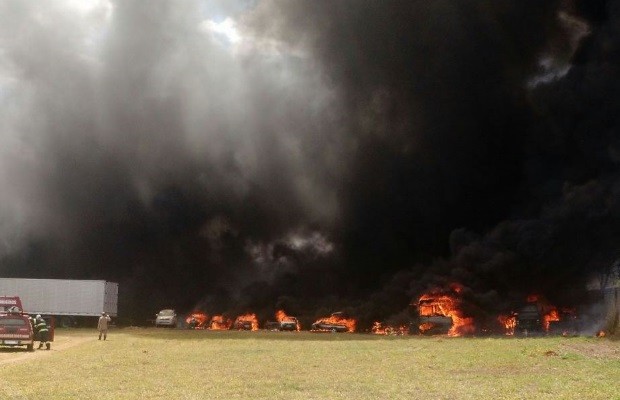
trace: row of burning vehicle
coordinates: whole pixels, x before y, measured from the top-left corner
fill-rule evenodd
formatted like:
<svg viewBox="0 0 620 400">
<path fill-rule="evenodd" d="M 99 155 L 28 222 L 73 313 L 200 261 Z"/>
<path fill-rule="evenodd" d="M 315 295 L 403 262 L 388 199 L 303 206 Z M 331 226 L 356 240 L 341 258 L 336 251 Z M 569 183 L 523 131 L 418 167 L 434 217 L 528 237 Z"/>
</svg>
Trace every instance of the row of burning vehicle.
<svg viewBox="0 0 620 400">
<path fill-rule="evenodd" d="M 473 306 L 467 304 L 460 295 L 461 287 L 455 283 L 448 291 L 436 291 L 422 295 L 414 306 L 418 308 L 419 322 L 418 331 L 423 334 L 446 334 L 450 336 L 458 336 L 489 333 L 501 333 L 507 335 L 544 333 L 559 330 L 565 335 L 570 330 L 575 330 L 576 313 L 574 309 L 565 308 L 561 310 L 551 304 L 542 295 L 529 295 L 518 310 L 505 314 L 501 314 L 493 318 L 475 318 L 467 314 L 464 310 Z M 484 314 L 479 312 L 474 314 Z"/>
<path fill-rule="evenodd" d="M 188 315 L 185 320 L 188 329 L 226 330 L 244 330 L 255 331 L 259 330 L 259 323 L 256 314 L 252 313 L 244 314 L 237 317 L 234 321 L 222 315 L 214 315 L 209 318 L 209 315 L 203 312 L 197 311 Z M 356 319 L 346 318 L 340 313 L 334 313 L 329 317 L 321 318 L 312 324 L 311 331 L 320 332 L 354 332 L 356 327 Z M 283 310 L 278 310 L 275 315 L 275 321 L 268 321 L 263 325 L 263 329 L 269 330 L 288 331 L 301 331 L 301 326 L 297 318 L 286 314 Z"/>
<path fill-rule="evenodd" d="M 493 318 L 494 327 L 484 326 L 472 316 L 466 316 L 464 302 L 460 296 L 458 286 L 454 286 L 450 291 L 440 291 L 424 294 L 415 302 L 411 304 L 417 311 L 418 317 L 413 327 L 409 324 L 393 326 L 375 321 L 369 333 L 384 335 L 401 335 L 413 333 L 426 334 L 446 334 L 450 336 L 457 336 L 490 333 L 513 335 L 518 332 L 523 333 L 550 332 L 552 324 L 560 322 L 562 318 L 575 318 L 573 310 L 559 310 L 550 304 L 541 296 L 532 295 L 527 298 L 525 303 L 518 311 Z M 222 315 L 214 315 L 210 317 L 205 313 L 197 311 L 187 316 L 185 321 L 188 328 L 193 329 L 220 330 L 245 330 L 256 331 L 260 329 L 257 316 L 252 313 L 241 315 L 233 320 Z M 311 325 L 310 332 L 355 332 L 357 323 L 355 319 L 345 317 L 343 313 L 337 312 L 327 317 L 320 318 Z M 275 313 L 275 320 L 266 322 L 262 329 L 284 331 L 300 331 L 302 328 L 297 318 L 287 315 L 282 309 Z"/>
</svg>

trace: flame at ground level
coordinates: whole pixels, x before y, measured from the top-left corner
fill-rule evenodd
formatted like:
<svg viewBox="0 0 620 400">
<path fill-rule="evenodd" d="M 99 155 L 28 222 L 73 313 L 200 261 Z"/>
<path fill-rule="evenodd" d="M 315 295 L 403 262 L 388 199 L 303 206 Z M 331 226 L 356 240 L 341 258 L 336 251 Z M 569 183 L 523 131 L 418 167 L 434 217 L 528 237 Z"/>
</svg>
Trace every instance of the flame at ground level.
<svg viewBox="0 0 620 400">
<path fill-rule="evenodd" d="M 299 322 L 296 317 L 289 316 L 282 310 L 278 310 L 275 315 L 277 321 L 281 323 L 294 323 L 296 326 L 296 331 L 300 331 L 301 330 L 301 326 Z"/>
<path fill-rule="evenodd" d="M 433 317 L 443 317 L 451 319 L 451 326 L 447 333 L 450 336 L 459 336 L 474 333 L 475 329 L 473 318 L 464 316 L 461 310 L 461 300 L 457 293 L 431 292 L 420 297 L 417 303 L 419 315 L 422 319 L 421 323 L 419 327 L 421 333 L 429 332 L 432 328 L 436 326 L 436 322 L 429 319 Z"/>
<path fill-rule="evenodd" d="M 407 326 L 402 325 L 402 326 L 395 327 L 390 325 L 384 325 L 380 322 L 376 321 L 378 322 L 374 322 L 371 332 L 378 335 L 407 335 L 409 330 Z"/>
<path fill-rule="evenodd" d="M 208 314 L 198 311 L 194 311 L 186 317 L 185 321 L 189 329 L 206 329 L 206 324 L 208 320 Z"/>
<path fill-rule="evenodd" d="M 246 330 L 257 331 L 259 328 L 258 320 L 255 314 L 246 314 L 238 316 L 235 321 L 233 325 L 234 329 L 242 330 Z"/>
<path fill-rule="evenodd" d="M 351 318 L 344 318 L 341 313 L 335 313 L 328 317 L 320 318 L 313 323 L 311 331 L 320 332 L 338 331 L 355 332 L 357 321 Z"/>
<path fill-rule="evenodd" d="M 517 319 L 516 315 L 512 314 L 510 315 L 500 315 L 497 319 L 500 324 L 505 330 L 505 334 L 510 336 L 514 335 L 517 323 Z"/>
<path fill-rule="evenodd" d="M 221 315 L 214 315 L 211 319 L 208 329 L 211 330 L 227 330 L 231 328 L 232 322 L 231 320 Z"/>
</svg>

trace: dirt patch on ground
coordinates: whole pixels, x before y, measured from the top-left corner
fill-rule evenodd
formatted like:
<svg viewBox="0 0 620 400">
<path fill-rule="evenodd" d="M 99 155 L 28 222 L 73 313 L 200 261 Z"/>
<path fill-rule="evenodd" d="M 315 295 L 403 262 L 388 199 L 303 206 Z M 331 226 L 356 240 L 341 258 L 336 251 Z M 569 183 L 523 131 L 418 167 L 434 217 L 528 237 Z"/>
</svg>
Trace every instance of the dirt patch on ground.
<svg viewBox="0 0 620 400">
<path fill-rule="evenodd" d="M 620 343 L 614 341 L 602 340 L 598 343 L 567 343 L 562 345 L 563 349 L 585 356 L 592 358 L 609 359 L 616 359 L 620 360 Z"/>
<path fill-rule="evenodd" d="M 51 350 L 45 350 L 45 348 L 31 352 L 27 351 L 24 347 L 16 348 L 0 348 L 0 367 L 7 364 L 19 362 L 23 362 L 50 356 L 57 352 L 62 351 L 92 341 L 96 340 L 96 332 L 92 337 L 88 336 L 70 336 L 56 335 L 55 340 L 51 345 Z M 35 342 L 35 350 L 38 346 L 38 342 Z"/>
</svg>

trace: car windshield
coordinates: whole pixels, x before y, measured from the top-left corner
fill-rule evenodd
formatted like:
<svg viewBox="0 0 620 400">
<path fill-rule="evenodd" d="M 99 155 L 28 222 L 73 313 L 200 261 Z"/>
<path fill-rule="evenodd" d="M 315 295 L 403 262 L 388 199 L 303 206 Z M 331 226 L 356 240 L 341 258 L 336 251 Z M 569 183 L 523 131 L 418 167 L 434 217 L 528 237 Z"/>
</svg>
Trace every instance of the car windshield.
<svg viewBox="0 0 620 400">
<path fill-rule="evenodd" d="M 167 309 L 159 312 L 159 315 L 162 316 L 173 316 L 174 314 L 174 310 L 171 310 Z"/>
<path fill-rule="evenodd" d="M 0 320 L 0 326 L 26 326 L 26 322 L 24 319 L 18 318 L 3 318 L 1 319 Z"/>
</svg>

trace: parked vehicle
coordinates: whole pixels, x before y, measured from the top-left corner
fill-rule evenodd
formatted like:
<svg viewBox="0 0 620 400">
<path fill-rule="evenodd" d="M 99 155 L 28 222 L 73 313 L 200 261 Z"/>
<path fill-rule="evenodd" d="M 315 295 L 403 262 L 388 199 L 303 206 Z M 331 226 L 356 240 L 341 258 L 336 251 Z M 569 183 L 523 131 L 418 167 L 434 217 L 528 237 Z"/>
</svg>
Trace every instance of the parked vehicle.
<svg viewBox="0 0 620 400">
<path fill-rule="evenodd" d="M 173 328 L 177 326 L 178 317 L 174 309 L 164 309 L 156 314 L 155 323 L 155 327 L 169 327 Z"/>
<path fill-rule="evenodd" d="M 291 317 L 287 316 L 287 319 L 280 321 L 269 321 L 264 324 L 264 330 L 281 331 L 295 331 L 299 330 L 299 323 L 296 317 Z"/>
<path fill-rule="evenodd" d="M 34 351 L 34 335 L 33 326 L 28 315 L 23 313 L 21 301 L 18 297 L 0 296 L 0 345 L 13 347 L 18 346 L 26 346 L 28 351 Z"/>
<path fill-rule="evenodd" d="M 0 295 L 20 297 L 24 306 L 23 310 L 31 315 L 53 316 L 58 321 L 60 326 L 73 326 L 83 319 L 88 320 L 94 324 L 103 311 L 113 317 L 117 316 L 118 290 L 118 284 L 101 280 L 79 280 L 45 279 L 0 278 Z"/>
</svg>

